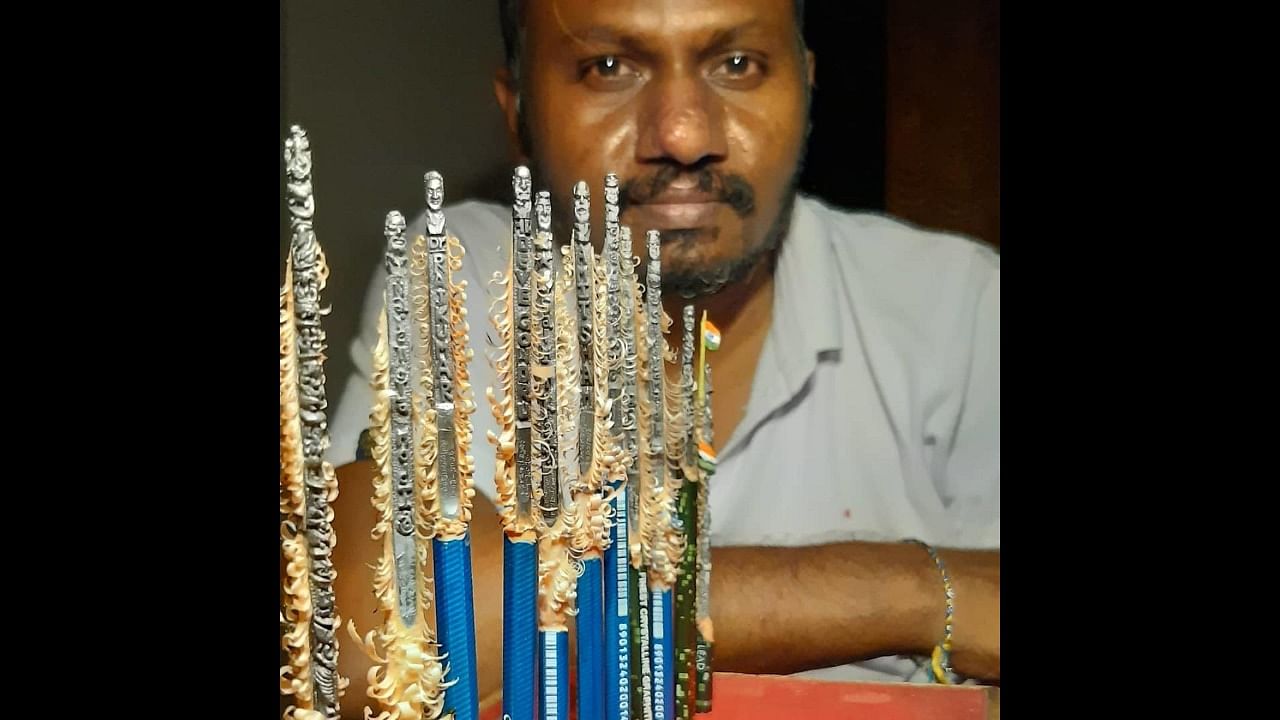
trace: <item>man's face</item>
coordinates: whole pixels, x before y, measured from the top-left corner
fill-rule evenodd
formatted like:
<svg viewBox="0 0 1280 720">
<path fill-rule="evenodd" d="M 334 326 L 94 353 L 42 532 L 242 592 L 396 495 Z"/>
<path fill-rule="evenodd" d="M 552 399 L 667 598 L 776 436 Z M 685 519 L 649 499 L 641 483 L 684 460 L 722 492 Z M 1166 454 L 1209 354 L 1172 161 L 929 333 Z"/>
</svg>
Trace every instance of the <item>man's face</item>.
<svg viewBox="0 0 1280 720">
<path fill-rule="evenodd" d="M 798 38 L 791 0 L 528 0 L 525 18 L 525 46 L 519 90 L 535 184 L 553 191 L 558 223 L 568 218 L 574 182 L 585 179 L 592 189 L 593 221 L 599 229 L 603 220 L 603 176 L 614 171 L 621 180 L 622 223 L 632 227 L 633 242 L 642 244 L 648 229 L 662 231 L 664 281 L 726 275 L 727 269 L 759 256 L 784 231 L 806 134 L 810 61 Z M 510 94 L 503 103 L 513 130 L 518 120 Z"/>
</svg>

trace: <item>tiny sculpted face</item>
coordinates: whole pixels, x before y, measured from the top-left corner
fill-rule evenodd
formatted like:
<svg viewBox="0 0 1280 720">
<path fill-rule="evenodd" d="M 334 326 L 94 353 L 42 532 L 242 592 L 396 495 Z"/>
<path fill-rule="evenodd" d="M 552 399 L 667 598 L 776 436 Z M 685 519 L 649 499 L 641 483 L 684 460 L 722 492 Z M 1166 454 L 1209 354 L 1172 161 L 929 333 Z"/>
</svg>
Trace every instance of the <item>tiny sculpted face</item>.
<svg viewBox="0 0 1280 720">
<path fill-rule="evenodd" d="M 426 197 L 428 208 L 433 211 L 440 211 L 443 204 L 444 189 L 442 176 L 438 172 L 432 171 L 427 174 L 425 181 L 426 189 Z"/>
<path fill-rule="evenodd" d="M 404 235 L 406 228 L 406 222 L 402 214 L 397 211 L 391 211 L 386 218 L 384 226 L 384 235 L 389 244 L 389 247 L 394 250 L 404 250 L 406 243 Z"/>
</svg>

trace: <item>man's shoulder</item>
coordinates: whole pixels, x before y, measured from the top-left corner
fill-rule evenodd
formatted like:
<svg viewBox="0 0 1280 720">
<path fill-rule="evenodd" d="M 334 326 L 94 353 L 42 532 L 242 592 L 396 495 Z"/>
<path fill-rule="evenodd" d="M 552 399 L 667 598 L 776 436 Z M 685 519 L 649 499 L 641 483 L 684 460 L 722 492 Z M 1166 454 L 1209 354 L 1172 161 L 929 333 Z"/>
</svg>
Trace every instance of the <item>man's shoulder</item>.
<svg viewBox="0 0 1280 720">
<path fill-rule="evenodd" d="M 478 248 L 491 246 L 495 248 L 500 245 L 504 233 L 509 233 L 510 208 L 497 203 L 483 200 L 468 200 L 444 206 L 447 230 L 457 236 L 470 253 L 473 245 Z M 416 214 L 408 225 L 407 233 L 412 236 L 426 233 L 426 214 L 424 209 Z"/>
<path fill-rule="evenodd" d="M 466 253 L 463 269 L 464 276 L 472 278 L 486 278 L 500 263 L 500 249 L 505 239 L 509 242 L 510 210 L 497 203 L 479 200 L 469 200 L 445 206 L 446 227 L 449 233 L 458 238 Z M 382 301 L 382 280 L 385 272 L 380 261 L 374 267 L 367 287 L 363 312 L 363 332 L 369 348 L 376 335 L 376 324 Z M 426 234 L 426 212 L 423 208 L 407 222 L 406 237 L 411 239 Z"/>
<path fill-rule="evenodd" d="M 861 267 L 880 271 L 897 270 L 911 274 L 928 275 L 940 269 L 972 266 L 975 271 L 998 270 L 1000 263 L 999 252 L 989 245 L 958 233 L 929 229 L 887 214 L 834 207 L 817 198 L 800 196 L 804 211 L 812 216 L 816 224 L 829 238 L 832 248 L 841 258 Z"/>
<path fill-rule="evenodd" d="M 990 246 L 956 233 L 926 229 L 888 215 L 835 208 L 813 198 L 804 198 L 803 212 L 810 217 L 804 224 L 824 237 L 827 253 L 831 256 L 851 299 L 856 297 L 864 304 L 901 311 L 934 315 L 948 307 L 957 309 L 974 304 L 982 292 L 999 284 L 1000 258 L 998 251 Z"/>
<path fill-rule="evenodd" d="M 912 352 L 929 356 L 955 346 L 972 327 L 978 315 L 998 313 L 998 300 L 994 305 L 990 298 L 998 298 L 1000 278 L 999 254 L 995 249 L 959 234 L 926 229 L 894 217 L 875 213 L 843 210 L 806 197 L 803 210 L 810 217 L 801 221 L 819 235 L 823 256 L 830 259 L 843 303 L 851 315 L 859 317 L 864 329 L 873 326 Z"/>
<path fill-rule="evenodd" d="M 510 207 L 491 201 L 476 199 L 471 199 L 449 206 L 445 208 L 447 222 L 464 226 L 469 228 L 502 229 L 509 225 L 511 214 Z"/>
<path fill-rule="evenodd" d="M 466 253 L 462 271 L 465 277 L 475 281 L 488 278 L 490 273 L 501 265 L 501 247 L 510 241 L 510 207 L 486 200 L 468 200 L 444 206 L 447 232 L 459 239 Z M 378 281 L 383 271 L 380 263 L 374 270 L 372 279 L 368 287 L 365 314 L 370 322 L 376 322 L 376 311 L 380 303 L 381 286 Z M 416 213 L 407 224 L 406 235 L 409 239 L 426 234 L 426 212 L 424 208 Z"/>
</svg>

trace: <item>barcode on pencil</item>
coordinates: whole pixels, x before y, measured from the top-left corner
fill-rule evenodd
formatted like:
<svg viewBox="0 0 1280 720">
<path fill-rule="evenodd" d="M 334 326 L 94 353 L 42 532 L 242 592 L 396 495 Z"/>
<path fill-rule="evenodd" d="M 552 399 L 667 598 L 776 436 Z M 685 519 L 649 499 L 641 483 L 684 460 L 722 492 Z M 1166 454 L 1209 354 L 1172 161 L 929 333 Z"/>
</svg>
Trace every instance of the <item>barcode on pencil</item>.
<svg viewBox="0 0 1280 720">
<path fill-rule="evenodd" d="M 657 640 L 664 640 L 664 599 L 662 593 L 654 593 L 652 600 L 652 610 L 653 638 Z"/>
<path fill-rule="evenodd" d="M 616 531 L 614 540 L 615 554 L 615 566 L 617 601 L 617 617 L 622 618 L 629 617 L 628 586 L 628 577 L 629 555 L 627 548 L 626 519 L 626 505 L 625 498 L 617 503 L 617 521 L 614 526 Z"/>
<path fill-rule="evenodd" d="M 545 667 L 544 690 L 544 715 L 547 720 L 558 720 L 558 701 L 557 692 L 558 676 L 556 660 L 557 639 L 555 633 L 549 633 L 544 636 Z"/>
</svg>

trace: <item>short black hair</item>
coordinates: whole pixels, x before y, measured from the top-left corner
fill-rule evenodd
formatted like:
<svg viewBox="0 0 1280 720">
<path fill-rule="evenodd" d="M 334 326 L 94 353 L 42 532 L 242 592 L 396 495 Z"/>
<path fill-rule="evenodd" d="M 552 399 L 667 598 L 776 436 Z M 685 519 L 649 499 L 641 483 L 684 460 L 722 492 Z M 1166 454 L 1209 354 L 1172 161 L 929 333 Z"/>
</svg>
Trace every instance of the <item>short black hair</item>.
<svg viewBox="0 0 1280 720">
<path fill-rule="evenodd" d="M 523 8 L 524 0 L 498 0 L 500 20 L 506 63 L 514 78 L 518 80 L 519 76 L 518 72 L 522 41 L 522 25 L 521 12 Z M 793 0 L 798 35 L 803 48 L 804 0 Z"/>
</svg>

